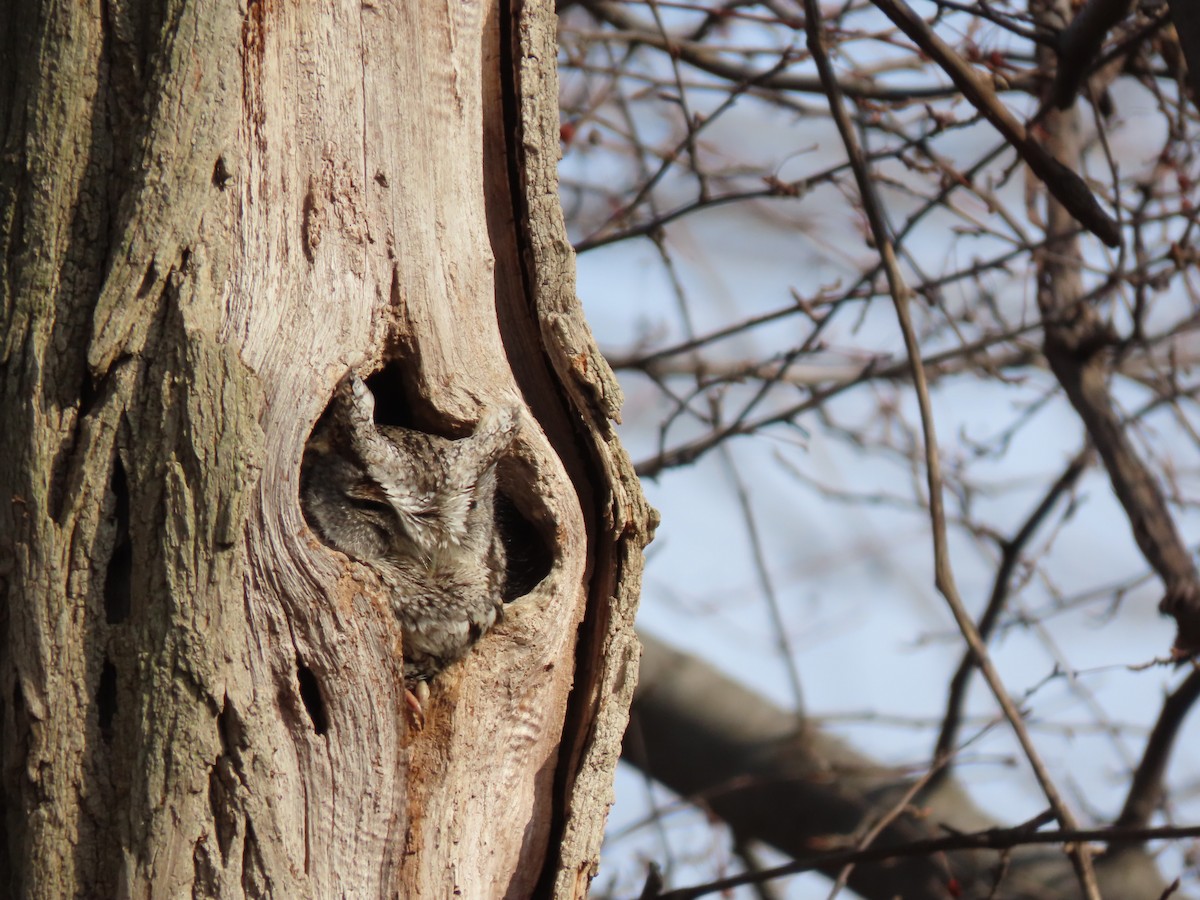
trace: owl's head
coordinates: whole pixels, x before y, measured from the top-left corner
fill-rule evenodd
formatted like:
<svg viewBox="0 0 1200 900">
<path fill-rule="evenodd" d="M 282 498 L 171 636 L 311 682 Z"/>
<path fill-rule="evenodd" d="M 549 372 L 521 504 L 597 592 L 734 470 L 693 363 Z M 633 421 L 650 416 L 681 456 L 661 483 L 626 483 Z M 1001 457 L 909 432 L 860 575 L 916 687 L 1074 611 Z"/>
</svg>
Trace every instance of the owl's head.
<svg viewBox="0 0 1200 900">
<path fill-rule="evenodd" d="M 390 558 L 432 559 L 458 548 L 482 550 L 491 540 L 497 462 L 512 446 L 519 427 L 520 408 L 515 405 L 487 409 L 470 436 L 455 441 L 409 429 L 374 424 L 374 397 L 358 377 L 350 375 L 339 385 L 328 416 L 308 444 L 301 476 L 303 508 L 309 523 L 329 545 L 365 562 L 383 562 Z"/>
</svg>

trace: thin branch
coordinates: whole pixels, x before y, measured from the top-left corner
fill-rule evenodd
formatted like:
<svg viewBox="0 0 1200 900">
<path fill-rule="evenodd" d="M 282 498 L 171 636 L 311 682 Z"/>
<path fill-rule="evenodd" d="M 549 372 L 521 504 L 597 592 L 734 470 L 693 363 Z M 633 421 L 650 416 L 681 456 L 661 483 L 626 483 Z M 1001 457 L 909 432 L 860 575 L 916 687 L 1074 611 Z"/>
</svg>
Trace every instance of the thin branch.
<svg viewBox="0 0 1200 900">
<path fill-rule="evenodd" d="M 1168 0 L 1171 18 L 1177 32 L 1179 45 L 1186 62 L 1188 82 L 1193 95 L 1193 104 L 1200 98 L 1200 16 L 1197 16 L 1194 4 L 1181 0 Z"/>
<path fill-rule="evenodd" d="M 931 785 L 936 775 L 944 770 L 944 765 L 936 763 L 923 776 L 915 780 L 885 814 L 874 823 L 856 843 L 856 850 L 865 851 L 907 810 L 918 795 Z M 833 900 L 848 883 L 854 867 L 854 863 L 848 863 L 840 869 L 827 900 Z"/>
<path fill-rule="evenodd" d="M 691 463 L 728 438 L 755 433 L 767 427 L 787 422 L 804 413 L 821 407 L 827 400 L 861 384 L 872 381 L 897 379 L 912 373 L 909 360 L 873 360 L 865 365 L 856 376 L 811 392 L 808 398 L 785 409 L 750 420 L 740 419 L 697 439 L 638 463 L 635 468 L 640 477 L 655 477 L 666 469 Z M 935 367 L 960 357 L 985 350 L 990 346 L 1010 340 L 1010 335 L 984 338 L 969 345 L 933 354 L 923 363 L 927 366 Z M 783 382 L 786 369 L 780 364 L 776 379 Z"/>
<path fill-rule="evenodd" d="M 1200 576 L 1175 524 L 1160 485 L 1132 441 L 1107 384 L 1111 367 L 1109 349 L 1120 344 L 1116 333 L 1084 295 L 1081 273 L 1083 264 L 1081 247 L 1071 227 L 1070 211 L 1050 201 L 1047 213 L 1047 247 L 1034 253 L 1038 268 L 1037 300 L 1044 324 L 1044 353 L 1049 366 L 1084 425 L 1106 469 L 1114 491 L 1128 518 L 1137 546 L 1164 583 L 1165 593 L 1159 608 L 1175 617 L 1178 628 L 1176 646 L 1181 652 L 1200 649 Z M 1052 110 L 1044 123 L 1049 140 L 1063 148 L 1058 152 L 1079 155 L 1077 130 L 1062 120 L 1071 112 Z"/>
<path fill-rule="evenodd" d="M 706 179 L 701 170 L 695 139 L 705 129 L 720 120 L 721 115 L 734 106 L 738 98 L 755 86 L 758 82 L 744 82 L 736 84 L 719 106 L 702 118 L 696 118 L 688 110 L 685 100 L 687 93 L 682 84 L 675 59 L 671 56 L 672 66 L 677 78 L 678 101 L 684 114 L 685 134 L 675 147 L 663 154 L 659 167 L 652 176 L 646 178 L 632 199 L 613 214 L 599 229 L 601 233 L 614 222 L 628 217 L 644 203 L 686 149 L 692 170 L 700 184 L 699 197 L 695 204 L 688 205 L 703 207 L 732 201 L 730 197 L 710 198 Z M 637 230 L 652 237 L 672 218 L 678 217 L 679 211 L 662 215 L 656 213 L 649 224 Z M 778 63 L 760 77 L 759 81 L 766 80 L 776 73 L 786 68 L 789 62 L 785 53 Z M 773 187 L 764 192 L 755 192 L 768 196 L 786 195 L 790 192 L 785 188 Z M 603 245 L 604 240 L 592 240 L 587 247 L 581 242 L 578 252 Z M 622 239 L 634 236 L 635 228 L 620 233 Z"/>
<path fill-rule="evenodd" d="M 766 867 L 760 858 L 759 854 L 751 841 L 742 839 L 734 835 L 734 852 L 742 861 L 747 873 L 762 873 Z M 770 879 L 763 878 L 753 882 L 750 886 L 759 900 L 782 900 L 781 896 L 770 883 Z"/>
<path fill-rule="evenodd" d="M 978 623 L 979 636 L 986 642 L 990 637 L 1008 598 L 1013 572 L 1020 560 L 1025 547 L 1063 494 L 1071 490 L 1089 464 L 1092 454 L 1090 447 L 1076 455 L 1011 539 L 1003 542 L 1001 556 L 987 606 Z M 962 719 L 962 707 L 975 663 L 974 654 L 968 651 L 964 656 L 951 682 L 947 702 L 947 708 L 934 753 L 934 760 L 948 759 L 953 751 Z"/>
<path fill-rule="evenodd" d="M 962 3 L 951 0 L 932 0 L 941 9 L 948 9 L 969 14 L 974 17 L 989 21 L 1008 31 L 1033 43 L 1052 43 L 1055 37 L 1047 31 L 1024 27 L 1016 22 L 1012 14 L 998 12 L 990 8 L 986 2 Z"/>
<path fill-rule="evenodd" d="M 783 663 L 798 719 L 803 722 L 805 705 L 799 670 L 782 613 L 779 595 L 770 572 L 748 487 L 741 475 L 731 449 L 727 443 L 720 446 L 720 458 L 731 480 L 750 544 L 752 561 L 762 595 L 765 600 L 780 658 Z"/>
</svg>

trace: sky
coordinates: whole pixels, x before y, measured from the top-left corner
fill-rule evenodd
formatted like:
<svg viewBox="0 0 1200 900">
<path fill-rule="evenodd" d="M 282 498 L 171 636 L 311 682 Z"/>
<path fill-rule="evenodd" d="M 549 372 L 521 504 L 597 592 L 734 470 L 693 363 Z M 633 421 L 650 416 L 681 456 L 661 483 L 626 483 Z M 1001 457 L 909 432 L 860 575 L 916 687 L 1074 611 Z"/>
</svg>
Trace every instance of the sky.
<svg viewBox="0 0 1200 900">
<path fill-rule="evenodd" d="M 780 613 L 805 712 L 883 762 L 920 767 L 927 762 L 945 704 L 945 684 L 964 652 L 951 615 L 934 588 L 928 517 L 913 501 L 924 495 L 924 473 L 911 463 L 918 414 L 908 383 L 901 381 L 856 388 L 793 423 L 736 440 L 643 484 L 663 520 L 649 554 L 638 627 L 714 664 L 788 710 L 798 705 L 758 571 L 737 484 L 742 483 Z M 1023 700 L 1052 773 L 1084 821 L 1104 822 L 1120 811 L 1129 774 L 1163 699 L 1185 673 L 1147 663 L 1168 653 L 1175 629 L 1155 611 L 1161 588 L 1148 574 L 1103 471 L 1093 466 L 1032 543 L 1039 566 L 1027 569 L 991 653 L 1012 695 Z M 795 199 L 716 208 L 665 227 L 663 254 L 646 238 L 586 251 L 578 259 L 578 293 L 601 348 L 614 360 L 702 334 L 846 285 L 875 259 L 846 200 L 852 181 Z M 972 492 L 947 498 L 951 517 L 970 517 L 975 531 L 953 527 L 950 550 L 959 588 L 974 613 L 986 603 L 999 553 L 990 535 L 1011 535 L 1082 444 L 1082 427 L 1045 368 L 1029 367 L 1004 378 L 959 378 L 942 381 L 931 392 L 940 450 L 950 473 L 964 472 Z M 732 860 L 728 837 L 623 766 L 597 890 L 636 897 L 647 860 L 675 860 L 674 885 L 702 882 Z M 705 161 L 731 183 L 764 165 L 790 180 L 829 166 L 840 153 L 827 119 L 784 112 L 747 99 L 702 135 Z M 994 728 L 962 755 L 958 769 L 974 797 L 1000 824 L 1024 822 L 1046 805 L 1007 728 Z M 903 343 L 889 302 L 839 314 L 823 335 L 826 348 L 801 360 L 803 379 L 842 380 L 871 359 L 903 359 Z M 564 203 L 573 240 L 585 239 L 605 217 L 594 186 L 620 183 L 630 170 L 602 108 L 589 127 L 594 139 L 567 146 L 562 166 Z M 961 266 L 1004 250 L 983 203 L 967 199 L 956 215 L 930 216 L 908 241 L 910 278 Z M 636 464 L 705 432 L 696 416 L 678 415 L 665 389 L 640 373 L 621 372 L 626 401 L 620 434 Z M 1151 458 L 1172 460 L 1180 526 L 1190 547 L 1198 540 L 1195 408 L 1153 413 L 1134 437 Z M 1125 175 L 1153 180 L 1166 126 L 1152 96 L 1136 86 L 1117 87 L 1109 140 Z M 1020 262 L 1006 276 L 948 287 L 941 301 L 949 311 L 982 308 L 981 291 L 1010 325 L 1037 319 L 1027 263 Z M 813 326 L 797 315 L 703 348 L 705 364 L 729 366 L 766 359 L 801 344 Z M 1200 763 L 1182 751 L 1171 766 L 1179 822 L 1200 819 Z M 672 143 L 671 105 L 646 102 L 632 113 L 648 146 Z M 1178 285 L 1155 298 L 1148 323 L 1164 330 L 1192 313 L 1188 290 Z M 937 149 L 955 161 L 969 161 L 996 138 L 983 124 L 953 133 Z M 758 388 L 746 382 L 693 398 L 691 409 L 703 414 L 715 403 L 730 417 Z M 960 338 L 938 311 L 921 308 L 925 354 L 956 346 Z M 893 222 L 901 221 L 917 204 L 903 186 L 908 174 L 893 164 L 884 196 Z M 968 706 L 975 731 L 996 719 L 996 705 L 977 677 Z M 656 199 L 663 210 L 687 201 L 696 189 L 685 176 L 664 178 Z M 1113 387 L 1125 410 L 1138 410 L 1151 394 L 1128 377 Z M 788 898 L 827 897 L 828 882 L 812 875 L 787 884 Z M 1014 177 L 996 187 L 1009 209 L 1023 210 L 1023 179 Z M 763 409 L 782 408 L 804 393 L 793 387 L 766 398 Z M 676 396 L 689 396 L 695 381 L 683 373 L 664 380 Z M 1115 262 L 1093 242 L 1089 258 L 1100 278 Z M 567 106 L 584 88 L 565 70 Z M 1200 735 L 1192 720 L 1178 746 L 1186 747 Z M 695 105 L 714 109 L 722 97 L 696 95 Z M 654 825 L 651 799 L 668 806 Z M 1174 872 L 1182 863 L 1176 853 L 1163 861 Z"/>
</svg>

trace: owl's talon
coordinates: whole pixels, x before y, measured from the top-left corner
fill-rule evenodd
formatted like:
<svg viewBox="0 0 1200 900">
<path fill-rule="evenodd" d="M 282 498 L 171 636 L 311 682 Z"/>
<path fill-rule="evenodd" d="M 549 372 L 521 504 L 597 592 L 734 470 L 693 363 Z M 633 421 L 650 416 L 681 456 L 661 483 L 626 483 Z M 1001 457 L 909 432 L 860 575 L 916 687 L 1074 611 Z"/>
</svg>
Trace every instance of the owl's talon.
<svg viewBox="0 0 1200 900">
<path fill-rule="evenodd" d="M 427 682 L 421 681 L 416 684 L 416 691 L 405 687 L 405 702 L 408 714 L 410 726 L 417 731 L 423 730 L 425 723 L 425 715 L 424 708 L 430 696 L 429 688 Z"/>
</svg>

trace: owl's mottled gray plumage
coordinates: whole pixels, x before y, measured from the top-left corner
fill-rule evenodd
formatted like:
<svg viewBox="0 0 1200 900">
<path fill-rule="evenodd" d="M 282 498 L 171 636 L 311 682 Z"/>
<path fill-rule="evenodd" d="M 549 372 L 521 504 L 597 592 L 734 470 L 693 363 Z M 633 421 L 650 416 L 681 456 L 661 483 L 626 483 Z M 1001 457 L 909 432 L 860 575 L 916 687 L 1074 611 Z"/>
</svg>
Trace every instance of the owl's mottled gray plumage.
<svg viewBox="0 0 1200 900">
<path fill-rule="evenodd" d="M 358 376 L 350 374 L 338 385 L 329 411 L 310 438 L 301 470 L 301 502 L 308 523 L 328 545 L 373 568 L 392 591 L 392 605 L 402 630 L 406 677 L 415 680 L 428 680 L 467 651 L 497 621 L 501 608 L 506 556 L 495 525 L 496 463 L 513 445 L 521 410 L 515 405 L 486 409 L 471 436 L 456 441 L 395 426 L 377 426 L 374 421 L 374 397 Z"/>
</svg>

